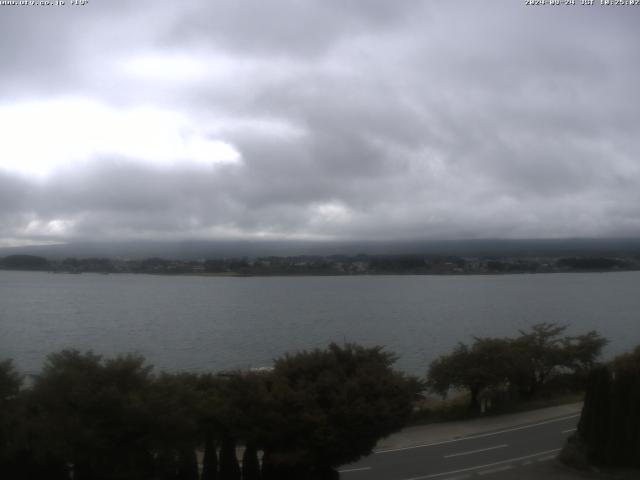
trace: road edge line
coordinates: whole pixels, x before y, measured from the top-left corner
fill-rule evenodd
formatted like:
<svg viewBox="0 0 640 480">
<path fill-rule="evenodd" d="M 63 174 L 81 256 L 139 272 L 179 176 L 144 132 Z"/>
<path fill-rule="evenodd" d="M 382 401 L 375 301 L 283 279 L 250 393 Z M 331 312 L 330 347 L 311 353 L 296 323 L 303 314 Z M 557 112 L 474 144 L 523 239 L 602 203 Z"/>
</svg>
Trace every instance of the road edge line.
<svg viewBox="0 0 640 480">
<path fill-rule="evenodd" d="M 477 434 L 464 437 L 426 444 L 422 444 L 404 447 L 376 450 L 371 454 L 381 454 L 414 449 L 423 448 L 434 446 L 447 444 L 461 441 L 470 440 L 492 436 L 530 428 L 580 417 L 580 413 L 557 418 L 533 424 L 528 424 L 505 429 L 499 431 Z"/>
</svg>

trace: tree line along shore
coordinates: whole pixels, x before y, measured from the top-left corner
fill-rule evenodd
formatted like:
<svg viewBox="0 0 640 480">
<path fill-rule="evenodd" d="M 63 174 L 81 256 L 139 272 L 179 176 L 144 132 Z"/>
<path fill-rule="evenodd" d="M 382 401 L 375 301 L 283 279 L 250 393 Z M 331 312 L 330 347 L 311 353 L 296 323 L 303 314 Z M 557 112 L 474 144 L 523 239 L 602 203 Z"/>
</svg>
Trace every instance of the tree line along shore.
<svg viewBox="0 0 640 480">
<path fill-rule="evenodd" d="M 615 257 L 582 256 L 554 257 L 508 257 L 492 256 L 484 257 L 425 255 L 362 255 L 298 256 L 284 256 L 224 258 L 189 260 L 179 260 L 154 257 L 142 259 L 83 258 L 74 257 L 56 260 L 34 255 L 10 255 L 0 259 L 0 269 L 11 270 L 46 271 L 57 273 L 123 273 L 260 276 L 289 275 L 358 275 L 411 274 L 415 275 L 539 273 L 627 271 L 640 270 L 640 257 L 633 256 Z"/>
<path fill-rule="evenodd" d="M 179 372 L 155 372 L 142 356 L 132 354 L 108 358 L 89 352 L 66 350 L 49 355 L 40 372 L 26 382 L 9 359 L 0 363 L 0 477 L 13 479 L 90 480 L 207 480 L 338 479 L 337 468 L 370 453 L 380 439 L 413 422 L 423 422 L 432 412 L 423 405 L 427 396 L 464 392 L 467 410 L 474 415 L 531 400 L 587 390 L 586 413 L 567 457 L 597 463 L 634 465 L 640 457 L 640 426 L 637 413 L 640 364 L 640 349 L 605 365 L 599 359 L 606 340 L 595 331 L 569 336 L 564 326 L 544 322 L 509 338 L 474 338 L 470 344 L 461 344 L 432 362 L 423 379 L 394 370 L 395 355 L 379 347 L 332 344 L 325 348 L 286 354 L 275 360 L 272 369 L 199 373 Z M 625 430 L 626 454 L 620 457 L 618 449 L 600 457 L 603 428 L 611 437 L 617 431 L 601 424 L 604 417 Z M 621 414 L 634 407 L 632 428 Z"/>
</svg>

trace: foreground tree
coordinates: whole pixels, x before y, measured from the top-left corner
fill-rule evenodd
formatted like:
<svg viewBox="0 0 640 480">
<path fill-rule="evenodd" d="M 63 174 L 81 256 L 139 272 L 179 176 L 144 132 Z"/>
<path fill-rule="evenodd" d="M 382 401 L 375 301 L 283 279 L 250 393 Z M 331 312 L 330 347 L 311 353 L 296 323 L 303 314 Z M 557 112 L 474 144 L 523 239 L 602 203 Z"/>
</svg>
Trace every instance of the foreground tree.
<svg viewBox="0 0 640 480">
<path fill-rule="evenodd" d="M 14 469 L 19 468 L 15 460 L 19 447 L 16 443 L 16 439 L 20 427 L 19 421 L 16 417 L 19 408 L 18 399 L 23 378 L 16 371 L 13 364 L 10 360 L 0 362 L 0 477 L 5 477 L 9 478 L 15 474 Z"/>
<path fill-rule="evenodd" d="M 608 433 L 610 422 L 609 418 L 611 411 L 611 400 L 610 396 L 612 379 L 610 368 L 606 366 L 600 366 L 590 371 L 583 409 L 577 431 L 582 438 L 588 439 L 589 449 L 587 453 L 588 457 L 593 461 L 599 463 L 604 460 L 607 449 L 608 437 Z"/>
<path fill-rule="evenodd" d="M 568 359 L 563 346 L 563 339 L 559 336 L 565 332 L 567 327 L 551 323 L 544 322 L 532 326 L 530 331 L 520 331 L 520 336 L 514 340 L 514 345 L 520 357 L 520 375 L 519 382 L 520 392 L 529 397 L 535 396 L 555 369 L 567 363 Z"/>
<path fill-rule="evenodd" d="M 478 409 L 480 395 L 484 392 L 509 392 L 509 396 L 532 398 L 548 385 L 550 379 L 569 374 L 572 379 L 572 385 L 584 385 L 587 373 L 595 364 L 607 341 L 594 331 L 578 336 L 562 336 L 567 327 L 551 323 L 534 324 L 529 331 L 520 331 L 520 336 L 513 338 L 474 338 L 474 342 L 469 346 L 460 342 L 451 354 L 443 355 L 431 363 L 427 375 L 427 383 L 432 391 L 444 396 L 453 388 L 469 391 L 471 409 Z"/>
<path fill-rule="evenodd" d="M 67 350 L 50 355 L 30 389 L 20 390 L 21 380 L 9 362 L 0 365 L 0 477 L 15 480 L 42 478 L 50 480 L 138 480 L 198 480 L 196 450 L 205 446 L 202 479 L 252 480 L 323 479 L 337 478 L 335 468 L 369 453 L 379 439 L 401 428 L 411 415 L 413 402 L 420 389 L 419 382 L 391 369 L 396 358 L 379 347 L 367 348 L 354 345 L 334 345 L 326 349 L 287 355 L 277 360 L 273 372 L 238 372 L 222 375 L 166 374 L 154 375 L 141 357 L 132 355 L 108 359 L 92 353 Z M 243 468 L 239 468 L 236 446 L 244 447 Z M 260 450 L 263 454 L 262 467 L 258 460 Z"/>
<path fill-rule="evenodd" d="M 596 363 L 604 346 L 609 342 L 593 330 L 583 335 L 573 336 L 563 335 L 568 326 L 560 326 L 554 323 L 543 322 L 532 326 L 530 331 L 520 331 L 520 336 L 514 339 L 514 346 L 519 358 L 518 362 L 519 374 L 515 380 L 522 395 L 529 398 L 536 396 L 552 377 L 562 371 L 569 372 L 584 385 L 587 373 Z"/>
<path fill-rule="evenodd" d="M 393 370 L 394 356 L 378 347 L 367 348 L 351 344 L 342 345 L 332 344 L 325 350 L 306 351 L 292 355 L 286 355 L 277 360 L 271 378 L 268 417 L 272 434 L 263 444 L 270 472 L 278 471 L 280 478 L 331 478 L 335 476 L 334 468 L 356 460 L 370 453 L 378 440 L 403 427 L 410 417 L 414 400 L 420 389 L 417 381 Z"/>
<path fill-rule="evenodd" d="M 165 476 L 175 475 L 181 479 L 195 479 L 197 475 L 197 461 L 195 457 L 195 451 L 201 443 L 198 412 L 198 403 L 200 399 L 198 388 L 198 375 L 186 373 L 169 374 L 161 373 L 149 384 L 146 402 L 148 413 L 152 418 L 150 426 L 150 434 L 152 438 L 150 449 L 154 452 L 162 452 L 157 468 L 164 472 Z"/>
<path fill-rule="evenodd" d="M 216 446 L 211 433 L 205 433 L 205 440 L 203 458 L 203 465 L 201 477 L 201 480 L 218 480 L 218 462 Z"/>
<path fill-rule="evenodd" d="M 576 434 L 570 438 L 562 454 L 563 460 L 575 463 L 587 463 L 606 466 L 627 467 L 640 467 L 640 383 L 640 345 L 632 353 L 619 356 L 609 365 L 595 368 L 590 375 L 583 410 Z"/>
<path fill-rule="evenodd" d="M 242 469 L 242 480 L 260 480 L 260 464 L 258 458 L 256 446 L 252 444 L 247 444 L 245 450 L 243 454 Z"/>
<path fill-rule="evenodd" d="M 268 424 L 268 403 L 267 380 L 270 376 L 269 372 L 263 373 L 242 371 L 220 372 L 212 381 L 213 388 L 206 402 L 207 407 L 203 417 L 217 435 L 220 445 L 219 478 L 227 480 L 254 479 L 260 470 L 257 458 L 257 448 L 272 434 Z M 244 446 L 243 466 L 241 470 L 236 453 L 236 446 Z"/>
<path fill-rule="evenodd" d="M 471 347 L 461 343 L 457 346 L 451 354 L 441 356 L 431 364 L 427 375 L 427 385 L 435 392 L 444 396 L 453 388 L 468 390 L 470 397 L 470 408 L 479 409 L 479 398 L 481 391 L 489 389 L 497 389 L 515 376 L 514 366 L 517 362 L 512 344 L 508 339 L 476 338 Z"/>
<path fill-rule="evenodd" d="M 241 480 L 241 472 L 236 453 L 236 440 L 228 434 L 224 436 L 221 444 L 220 455 L 220 469 L 219 478 L 222 480 Z"/>
<path fill-rule="evenodd" d="M 39 452 L 72 464 L 75 480 L 147 478 L 152 471 L 152 439 L 150 426 L 153 420 L 148 413 L 146 396 L 149 391 L 151 367 L 145 366 L 142 358 L 138 356 L 126 356 L 108 360 L 94 354 L 68 350 L 49 356 L 41 374 L 36 379 L 32 390 L 33 419 L 36 425 Z"/>
</svg>

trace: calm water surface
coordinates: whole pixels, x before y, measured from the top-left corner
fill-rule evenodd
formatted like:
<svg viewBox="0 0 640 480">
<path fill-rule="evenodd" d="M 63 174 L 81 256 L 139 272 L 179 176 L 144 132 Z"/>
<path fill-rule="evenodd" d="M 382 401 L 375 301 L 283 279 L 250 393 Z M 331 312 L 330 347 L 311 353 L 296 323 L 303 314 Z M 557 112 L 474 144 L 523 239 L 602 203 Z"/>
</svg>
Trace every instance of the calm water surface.
<svg viewBox="0 0 640 480">
<path fill-rule="evenodd" d="M 236 278 L 132 275 L 74 275 L 0 271 L 0 358 L 11 357 L 24 372 L 37 372 L 46 354 L 69 346 L 103 353 L 140 352 L 157 368 L 195 370 L 240 368 L 270 365 L 272 359 L 287 351 L 323 346 L 332 341 L 348 341 L 371 345 L 381 344 L 400 355 L 397 367 L 421 375 L 435 356 L 446 352 L 459 341 L 467 341 L 476 336 L 514 335 L 518 329 L 544 320 L 569 324 L 572 334 L 596 329 L 611 340 L 607 355 L 629 349 L 640 342 L 640 272 L 611 273 L 484 276 L 397 276 Z"/>
</svg>

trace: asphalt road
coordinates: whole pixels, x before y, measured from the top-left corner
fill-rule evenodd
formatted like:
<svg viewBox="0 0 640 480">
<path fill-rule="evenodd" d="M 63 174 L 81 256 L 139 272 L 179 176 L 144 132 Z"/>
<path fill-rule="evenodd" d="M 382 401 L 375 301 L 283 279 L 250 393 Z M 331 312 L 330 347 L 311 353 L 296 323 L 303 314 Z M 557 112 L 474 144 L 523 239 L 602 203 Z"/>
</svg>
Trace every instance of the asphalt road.
<svg viewBox="0 0 640 480">
<path fill-rule="evenodd" d="M 505 478 L 507 472 L 511 472 L 510 478 L 518 478 L 517 469 L 525 468 L 533 464 L 552 461 L 564 444 L 568 435 L 574 431 L 579 418 L 578 413 L 539 422 L 510 427 L 501 430 L 484 432 L 460 438 L 421 445 L 383 450 L 378 451 L 356 463 L 340 468 L 342 480 L 458 480 L 478 478 Z"/>
</svg>

